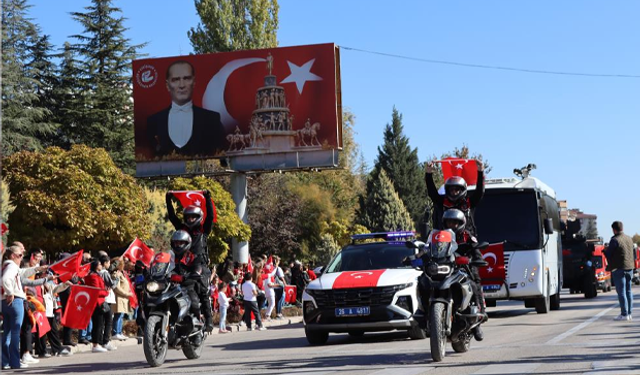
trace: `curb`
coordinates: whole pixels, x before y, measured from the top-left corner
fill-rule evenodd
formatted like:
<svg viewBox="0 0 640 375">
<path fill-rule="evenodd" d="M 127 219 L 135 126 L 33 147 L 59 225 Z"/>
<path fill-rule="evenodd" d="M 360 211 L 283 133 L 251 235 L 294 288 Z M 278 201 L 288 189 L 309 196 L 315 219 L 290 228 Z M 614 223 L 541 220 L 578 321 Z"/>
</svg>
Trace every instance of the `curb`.
<svg viewBox="0 0 640 375">
<path fill-rule="evenodd" d="M 268 328 L 282 326 L 284 326 L 301 323 L 303 318 L 300 316 L 291 316 L 279 320 L 273 319 L 269 322 L 265 321 L 264 326 Z M 116 351 L 123 347 L 133 346 L 138 345 L 136 337 L 129 337 L 126 341 L 113 340 L 112 343 L 118 348 Z M 92 344 L 79 344 L 74 347 L 70 347 L 73 354 L 87 352 L 91 352 L 92 348 Z M 241 326 L 237 323 L 227 324 L 227 327 L 231 328 L 235 331 L 239 331 Z M 213 332 L 210 336 L 216 336 L 218 327 L 216 327 Z"/>
</svg>

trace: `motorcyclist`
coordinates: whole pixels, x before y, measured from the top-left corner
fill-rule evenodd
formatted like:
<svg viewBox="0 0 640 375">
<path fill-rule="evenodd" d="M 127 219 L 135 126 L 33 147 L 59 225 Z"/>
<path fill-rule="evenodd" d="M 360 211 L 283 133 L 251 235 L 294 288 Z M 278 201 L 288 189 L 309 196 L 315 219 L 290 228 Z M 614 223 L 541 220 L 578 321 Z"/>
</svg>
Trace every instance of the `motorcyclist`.
<svg viewBox="0 0 640 375">
<path fill-rule="evenodd" d="M 197 274 L 201 276 L 203 265 L 201 261 L 191 250 L 192 246 L 192 240 L 190 235 L 184 230 L 176 230 L 171 237 L 171 248 L 175 256 L 175 263 L 176 267 L 175 272 L 183 276 L 184 280 L 181 284 L 181 288 L 185 289 L 191 301 L 190 312 L 199 318 L 201 313 L 200 298 L 201 290 L 204 286 L 200 278 L 193 277 Z"/>
<path fill-rule="evenodd" d="M 207 242 L 207 237 L 211 232 L 213 224 L 213 214 L 214 210 L 209 190 L 204 190 L 203 195 L 206 202 L 206 208 L 208 215 L 204 217 L 202 209 L 195 205 L 191 205 L 184 208 L 183 213 L 183 217 L 184 221 L 180 221 L 176 214 L 172 201 L 173 194 L 169 191 L 166 195 L 166 201 L 169 219 L 177 231 L 182 230 L 189 235 L 191 240 L 189 252 L 196 258 L 197 264 L 201 266 L 202 288 L 198 288 L 198 297 L 202 312 L 205 318 L 205 324 L 207 332 L 212 332 L 214 328 L 212 316 L 212 309 L 209 292 L 209 286 L 211 277 L 208 266 L 209 262 Z"/>
<path fill-rule="evenodd" d="M 480 251 L 476 246 L 478 242 L 474 236 L 466 229 L 466 219 L 464 213 L 457 209 L 447 209 L 442 218 L 444 229 L 452 229 L 456 235 L 456 241 L 458 245 L 456 252 L 458 255 L 470 258 L 472 264 L 469 265 L 473 291 L 476 304 L 484 316 L 483 320 L 486 321 L 487 317 L 485 310 L 484 297 L 481 285 L 481 280 L 478 269 L 478 265 L 483 264 L 488 264 L 484 260 Z M 484 336 L 479 324 L 474 330 L 474 336 L 477 341 L 482 341 Z"/>
<path fill-rule="evenodd" d="M 467 193 L 467 183 L 463 178 L 458 176 L 450 177 L 445 181 L 445 195 L 441 196 L 438 191 L 433 179 L 433 174 L 435 167 L 433 162 L 429 162 L 426 166 L 425 171 L 426 171 L 425 178 L 428 194 L 433 203 L 433 227 L 436 229 L 444 229 L 441 219 L 445 211 L 454 208 L 463 212 L 466 220 L 466 230 L 475 236 L 477 233 L 473 218 L 475 209 L 481 200 L 484 194 L 484 166 L 482 162 L 477 159 L 477 180 L 474 192 L 470 197 Z"/>
</svg>

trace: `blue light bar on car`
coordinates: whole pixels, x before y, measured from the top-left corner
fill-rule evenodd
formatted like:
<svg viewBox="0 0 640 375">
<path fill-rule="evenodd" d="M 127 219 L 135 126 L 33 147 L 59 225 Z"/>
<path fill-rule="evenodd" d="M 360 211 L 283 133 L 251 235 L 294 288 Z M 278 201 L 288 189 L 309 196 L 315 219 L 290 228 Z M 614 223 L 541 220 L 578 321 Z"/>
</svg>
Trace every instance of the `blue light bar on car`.
<svg viewBox="0 0 640 375">
<path fill-rule="evenodd" d="M 415 238 L 415 233 L 411 231 L 399 231 L 397 232 L 382 232 L 362 234 L 351 235 L 352 240 L 378 239 L 397 240 L 404 238 Z"/>
</svg>

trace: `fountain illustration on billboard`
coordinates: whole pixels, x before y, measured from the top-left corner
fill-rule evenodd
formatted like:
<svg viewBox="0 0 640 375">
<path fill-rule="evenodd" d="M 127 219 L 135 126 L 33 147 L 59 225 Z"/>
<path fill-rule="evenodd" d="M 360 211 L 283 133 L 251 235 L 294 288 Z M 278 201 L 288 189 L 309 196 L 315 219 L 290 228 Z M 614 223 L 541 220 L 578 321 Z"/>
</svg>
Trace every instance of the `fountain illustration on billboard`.
<svg viewBox="0 0 640 375">
<path fill-rule="evenodd" d="M 295 129 L 295 118 L 290 112 L 284 88 L 277 85 L 277 77 L 272 74 L 273 58 L 270 53 L 267 58 L 267 67 L 269 74 L 264 77 L 264 86 L 258 89 L 255 96 L 255 107 L 249 125 L 249 133 L 243 134 L 237 125 L 235 131 L 226 137 L 229 146 L 226 152 L 227 156 L 288 152 L 304 150 L 321 150 L 322 146 L 317 136 L 321 127 L 319 122 L 312 123 L 311 119 L 307 118 L 301 128 Z"/>
</svg>

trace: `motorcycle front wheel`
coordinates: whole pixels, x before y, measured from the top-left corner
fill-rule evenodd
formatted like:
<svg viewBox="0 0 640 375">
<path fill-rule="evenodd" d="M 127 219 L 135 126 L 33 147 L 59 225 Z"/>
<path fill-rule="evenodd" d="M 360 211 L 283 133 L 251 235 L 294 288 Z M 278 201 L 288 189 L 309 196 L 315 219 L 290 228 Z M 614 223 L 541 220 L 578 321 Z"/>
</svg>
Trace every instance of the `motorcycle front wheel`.
<svg viewBox="0 0 640 375">
<path fill-rule="evenodd" d="M 168 347 L 168 343 L 163 339 L 162 332 L 162 317 L 157 315 L 150 315 L 145 326 L 143 341 L 143 346 L 145 357 L 150 366 L 157 367 L 163 364 L 165 360 Z"/>
<path fill-rule="evenodd" d="M 429 315 L 430 323 L 430 347 L 432 358 L 435 362 L 439 362 L 443 360 L 445 356 L 446 336 L 445 327 L 446 311 L 444 303 L 434 303 L 431 307 L 430 317 Z"/>
</svg>

